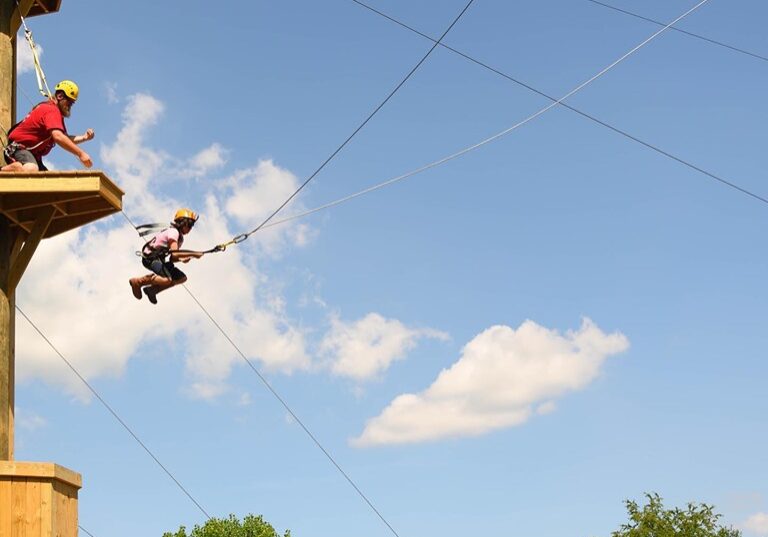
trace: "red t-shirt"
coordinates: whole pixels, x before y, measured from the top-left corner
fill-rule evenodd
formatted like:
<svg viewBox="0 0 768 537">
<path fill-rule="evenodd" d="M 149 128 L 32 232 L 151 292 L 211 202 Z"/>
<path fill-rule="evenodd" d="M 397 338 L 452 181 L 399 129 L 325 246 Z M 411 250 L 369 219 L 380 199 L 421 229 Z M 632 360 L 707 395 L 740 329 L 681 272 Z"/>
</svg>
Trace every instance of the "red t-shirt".
<svg viewBox="0 0 768 537">
<path fill-rule="evenodd" d="M 51 136 L 53 130 L 60 130 L 65 134 L 67 133 L 62 114 L 55 101 L 47 101 L 36 105 L 11 133 L 9 137 L 10 141 L 19 143 L 26 147 L 37 159 L 49 153 L 55 144 Z"/>
</svg>

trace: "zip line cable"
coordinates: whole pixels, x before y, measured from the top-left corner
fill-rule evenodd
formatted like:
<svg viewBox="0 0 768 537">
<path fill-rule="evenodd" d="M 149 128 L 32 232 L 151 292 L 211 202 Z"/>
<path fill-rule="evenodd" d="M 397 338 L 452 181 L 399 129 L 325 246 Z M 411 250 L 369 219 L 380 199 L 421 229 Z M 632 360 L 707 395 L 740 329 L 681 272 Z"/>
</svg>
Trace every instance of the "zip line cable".
<svg viewBox="0 0 768 537">
<path fill-rule="evenodd" d="M 731 50 L 743 54 L 751 56 L 764 61 L 768 61 L 768 57 L 740 48 L 691 32 L 678 28 L 670 28 L 675 31 Z M 648 22 L 663 26 L 664 23 L 658 21 L 617 7 L 597 0 L 586 0 L 592 3 Z"/>
<path fill-rule="evenodd" d="M 251 231 L 238 235 L 228 242 L 220 245 L 223 249 L 232 244 L 237 244 L 244 241 L 252 234 L 258 231 L 263 227 L 289 203 L 294 197 L 298 195 L 309 182 L 321 171 L 384 106 L 416 71 L 421 66 L 437 47 L 442 40 L 460 19 L 472 4 L 475 0 L 470 0 L 429 50 L 387 96 L 347 138 L 283 203 L 260 224 Z"/>
<path fill-rule="evenodd" d="M 384 106 L 416 71 L 426 60 L 474 2 L 470 0 L 429 50 L 387 96 L 326 160 L 272 213 L 258 226 L 249 232 L 239 235 L 227 243 L 217 246 L 206 252 L 223 251 L 229 244 L 237 244 L 245 240 L 252 234 L 260 230 L 292 200 L 352 139 Z M 399 534 L 352 479 L 341 467 L 329 452 L 309 429 L 240 349 L 192 292 L 184 285 L 185 290 L 222 334 L 267 388 L 299 425 L 357 493 L 394 535 L 399 537 Z M 128 223 L 138 232 L 138 228 L 124 211 L 121 211 Z"/>
<path fill-rule="evenodd" d="M 703 0 L 668 24 L 592 77 L 546 107 L 511 127 L 468 148 L 385 183 L 388 184 L 453 159 L 503 136 L 538 117 L 596 80 L 668 29 L 710 0 Z M 311 432 L 290 408 L 269 383 L 188 288 L 184 286 L 187 292 L 235 349 L 264 384 L 296 421 L 369 506 L 379 517 L 396 537 L 399 535 Z M 281 210 L 328 164 L 389 100 L 410 77 L 434 50 L 475 0 L 470 1 L 428 52 L 403 80 L 348 138 L 323 163 L 290 197 L 261 224 L 249 232 L 238 236 L 229 243 L 236 244 L 245 240 L 252 234 L 265 227 L 274 216 Z M 17 305 L 16 308 L 27 321 L 108 410 L 209 520 L 210 516 L 142 441 L 74 367 L 57 349 Z M 382 184 L 345 198 L 349 199 L 383 186 Z M 129 223 L 137 229 L 125 212 L 121 211 Z M 316 207 L 311 213 L 321 209 Z M 326 206 L 342 202 L 338 201 Z M 298 218 L 297 215 L 289 219 Z"/>
<path fill-rule="evenodd" d="M 78 528 L 89 536 L 92 537 L 94 537 L 94 535 L 80 525 L 78 525 Z"/>
<path fill-rule="evenodd" d="M 211 251 L 222 251 L 230 244 L 237 244 L 245 240 L 252 234 L 260 230 L 292 200 L 352 139 L 384 106 L 426 60 L 474 2 L 470 0 L 454 19 L 441 36 L 409 72 L 386 97 L 325 161 L 274 211 L 258 226 L 249 232 L 237 236 L 227 243 L 218 246 Z M 357 493 L 396 537 L 400 535 L 345 471 L 341 467 L 326 448 L 321 443 L 240 349 L 192 292 L 184 285 L 185 290 L 203 311 L 267 388 L 296 421 L 304 431 Z M 138 230 L 126 213 L 121 211 L 131 226 Z"/>
<path fill-rule="evenodd" d="M 280 403 L 326 457 L 358 494 L 395 536 L 400 537 L 396 531 L 353 480 L 342 468 L 336 461 L 329 451 L 325 448 L 310 430 L 294 412 L 286 402 L 246 356 L 227 333 L 189 289 L 187 285 L 183 285 L 184 289 L 205 313 L 211 321 L 237 352 L 250 368 L 258 377 L 264 385 Z"/>
<path fill-rule="evenodd" d="M 209 520 L 211 517 L 201 505 L 168 469 L 106 401 L 80 373 L 74 366 L 53 344 L 37 326 L 24 312 L 17 304 L 16 309 L 48 345 L 65 363 L 80 380 L 122 426 L 134 439 L 155 462 L 163 471 Z"/>
<path fill-rule="evenodd" d="M 559 102 L 560 105 L 590 120 L 677 162 L 682 164 L 719 182 L 738 191 L 765 203 L 768 203 L 767 199 L 717 175 L 702 168 L 657 146 L 643 140 L 632 134 L 568 104 L 564 102 Z M 523 87 L 556 103 L 556 98 L 489 65 L 441 42 L 442 47 Z M 338 204 L 403 179 L 428 168 L 424 167 L 414 172 L 397 177 L 341 199 L 292 217 L 280 221 L 280 223 L 301 217 Z M 433 38 L 406 24 L 358 0 L 351 1 L 431 41 L 435 41 Z M 441 163 L 445 161 L 437 161 Z"/>
<path fill-rule="evenodd" d="M 508 128 L 477 143 L 419 168 L 341 199 L 330 203 L 302 214 L 306 215 L 343 202 L 438 166 L 490 143 L 506 135 L 545 113 L 593 82 L 621 63 L 675 24 L 706 4 L 710 0 L 702 0 L 694 6 L 634 47 L 596 74 L 550 104 Z M 238 235 L 229 241 L 218 246 L 222 251 L 232 244 L 238 244 L 246 239 L 252 234 L 260 230 L 308 183 L 308 179 L 283 205 L 258 226 L 249 232 Z M 694 168 L 724 183 L 767 203 L 767 200 L 735 185 L 717 177 L 699 168 Z M 438 46 L 445 35 L 444 33 L 431 50 Z M 282 220 L 287 221 L 300 217 L 296 216 Z M 670 158 L 679 159 L 669 154 Z"/>
<path fill-rule="evenodd" d="M 285 401 L 258 370 L 194 294 L 184 285 L 186 291 L 267 388 L 296 421 L 316 445 L 396 537 L 400 536 L 373 504 L 293 411 Z M 623 55 L 608 66 L 545 108 L 498 134 L 468 148 L 414 171 L 389 181 L 386 184 L 399 180 L 457 157 L 498 138 L 529 122 L 574 94 L 607 72 L 650 42 L 667 29 L 687 16 L 710 0 L 703 0 Z M 348 142 L 345 142 L 298 190 L 260 225 L 249 233 L 240 235 L 234 239 L 232 243 L 236 244 L 248 238 L 252 234 L 265 227 L 269 222 L 330 160 Z M 124 216 L 132 227 L 136 228 L 126 213 L 122 211 Z M 368 191 L 385 186 L 382 184 L 365 190 Z M 431 51 L 439 45 L 439 39 L 430 50 Z M 350 199 L 363 193 L 359 193 L 345 198 Z M 470 1 L 462 13 L 470 6 Z M 327 205 L 342 203 L 338 201 Z M 276 225 L 283 221 L 272 223 Z M 360 131 L 361 125 L 355 132 Z M 321 210 L 317 208 L 311 212 Z M 298 214 L 292 218 L 298 218 Z M 239 236 L 244 238 L 237 240 Z"/>
<path fill-rule="evenodd" d="M 63 355 L 22 310 L 17 304 L 17 310 L 33 328 L 84 384 L 109 412 L 135 440 L 163 471 L 208 519 L 212 518 L 201 505 L 157 457 L 95 389 Z M 18 0 L 15 0 L 25 32 L 25 37 L 31 48 L 34 66 L 40 93 L 47 98 L 51 98 L 51 93 L 47 83 L 32 35 L 21 12 L 21 8 Z M 95 536 L 78 523 L 78 528 L 89 536 Z M 34 102 L 24 90 L 20 88 L 23 94 L 33 106 Z M 3 128 L 5 133 L 7 138 L 7 131 Z"/>
<path fill-rule="evenodd" d="M 268 390 L 272 394 L 319 449 L 378 517 L 396 537 L 400 537 L 397 532 L 355 482 L 292 409 L 284 399 L 261 373 L 257 368 L 216 320 L 208 310 L 192 292 L 185 283 L 181 285 L 192 299 L 235 350 L 246 364 L 257 376 Z M 138 232 L 137 228 L 125 211 L 121 210 L 121 212 L 129 224 Z"/>
<path fill-rule="evenodd" d="M 265 228 L 289 222 L 341 204 L 439 166 L 492 142 L 527 123 L 556 105 L 561 105 L 583 116 L 657 152 L 751 197 L 768 204 L 768 199 L 752 192 L 647 142 L 633 135 L 569 105 L 563 101 L 590 82 L 596 79 L 600 73 L 565 96 L 557 99 L 467 55 L 446 45 L 440 44 L 444 47 L 532 91 L 554 102 L 550 105 L 509 128 L 478 143 L 413 170 L 341 198 L 298 214 L 265 224 L 260 227 Z M 352 1 L 420 35 L 434 41 L 434 39 L 357 0 Z M 614 66 L 629 55 L 664 31 L 663 28 L 610 66 Z M 666 26 L 665 29 L 682 19 L 708 1 L 704 0 Z M 601 70 L 602 75 L 611 67 Z"/>
</svg>

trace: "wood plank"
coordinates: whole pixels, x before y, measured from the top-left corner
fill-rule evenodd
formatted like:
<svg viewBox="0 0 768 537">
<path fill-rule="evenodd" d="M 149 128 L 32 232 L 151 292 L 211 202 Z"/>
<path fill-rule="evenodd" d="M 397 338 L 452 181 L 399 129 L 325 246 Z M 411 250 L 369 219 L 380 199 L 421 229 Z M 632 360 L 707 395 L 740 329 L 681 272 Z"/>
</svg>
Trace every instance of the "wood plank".
<svg viewBox="0 0 768 537">
<path fill-rule="evenodd" d="M 38 207 L 56 203 L 76 201 L 100 196 L 90 193 L 76 193 L 67 192 L 63 193 L 50 193 L 43 195 L 29 195 L 25 193 L 2 194 L 0 197 L 0 212 L 11 211 L 16 211 L 26 209 L 33 209 Z"/>
<path fill-rule="evenodd" d="M 18 226 L 19 224 L 20 226 L 20 221 L 17 216 L 15 211 L 9 211 L 1 213 L 3 217 L 4 216 L 14 224 Z"/>
<path fill-rule="evenodd" d="M 10 536 L 12 519 L 11 514 L 11 491 L 12 483 L 11 478 L 0 478 L 0 536 Z"/>
<path fill-rule="evenodd" d="M 117 211 L 113 209 L 106 210 L 72 217 L 60 218 L 53 221 L 49 227 L 46 238 L 52 237 L 75 228 L 80 227 L 86 224 L 116 213 Z"/>
<path fill-rule="evenodd" d="M 26 531 L 27 537 L 40 537 L 42 527 L 41 512 L 41 482 L 34 479 L 28 479 L 26 487 Z"/>
<path fill-rule="evenodd" d="M 82 479 L 81 475 L 74 471 L 54 463 L 48 462 L 32 462 L 0 460 L 0 480 L 7 477 L 34 478 L 49 478 L 64 482 L 78 488 L 82 487 Z"/>
<path fill-rule="evenodd" d="M 69 178 L 61 177 L 46 179 L 6 179 L 4 174 L 0 179 L 0 193 L 49 193 L 72 192 L 100 192 L 101 186 L 101 179 L 97 176 L 74 178 Z"/>
<path fill-rule="evenodd" d="M 9 414 L 8 418 L 9 430 L 9 460 L 13 460 L 15 452 L 15 356 L 15 326 L 16 322 L 15 311 L 15 292 L 10 292 L 8 296 L 9 311 L 14 313 L 10 315 L 9 322 L 9 354 L 8 358 L 9 366 L 9 385 L 10 387 L 8 395 L 9 405 Z"/>
<path fill-rule="evenodd" d="M 14 365 L 12 360 L 13 348 L 13 336 L 11 320 L 15 314 L 10 299 L 12 295 L 7 289 L 8 275 L 10 271 L 9 256 L 1 255 L 0 260 L 0 460 L 12 460 L 13 445 L 12 424 L 11 418 L 13 405 L 13 398 L 12 394 L 14 389 L 13 376 Z M 10 252 L 12 248 L 12 236 L 9 223 L 7 219 L 0 217 L 0 252 Z"/>
<path fill-rule="evenodd" d="M 84 214 L 100 212 L 107 210 L 115 212 L 115 209 L 98 196 L 87 196 L 82 199 L 71 203 L 62 204 L 58 203 L 42 205 L 42 209 L 49 206 L 57 210 L 54 214 L 54 220 Z M 20 225 L 30 226 L 37 218 L 40 208 L 34 211 L 35 212 L 26 210 L 14 213 L 14 216 Z"/>
<path fill-rule="evenodd" d="M 101 193 L 104 199 L 116 209 L 122 209 L 122 198 L 124 194 L 115 184 L 110 181 L 102 181 Z"/>
<path fill-rule="evenodd" d="M 15 262 L 11 267 L 8 282 L 8 287 L 9 291 L 15 290 L 35 251 L 40 242 L 43 238 L 53 218 L 55 212 L 55 208 L 51 207 L 41 209 L 38 217 L 25 242 L 23 248 L 19 253 Z"/>
<path fill-rule="evenodd" d="M 11 514 L 12 520 L 10 537 L 26 537 L 26 497 L 26 478 L 18 478 L 13 480 L 11 488 Z"/>
<path fill-rule="evenodd" d="M 44 481 L 41 485 L 41 501 L 40 505 L 41 509 L 41 519 L 42 523 L 41 532 L 41 537 L 57 537 L 54 531 L 53 508 L 53 484 L 49 481 Z"/>
<path fill-rule="evenodd" d="M 58 481 L 54 483 L 55 508 L 54 515 L 55 520 L 57 537 L 77 537 L 77 490 L 69 485 Z"/>
</svg>

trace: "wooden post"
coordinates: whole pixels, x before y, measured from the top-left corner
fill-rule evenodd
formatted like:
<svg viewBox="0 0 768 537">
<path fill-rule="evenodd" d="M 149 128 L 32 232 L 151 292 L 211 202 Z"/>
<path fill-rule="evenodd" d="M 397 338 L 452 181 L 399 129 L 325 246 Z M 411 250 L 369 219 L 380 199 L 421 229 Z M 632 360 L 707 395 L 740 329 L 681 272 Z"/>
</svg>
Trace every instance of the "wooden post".
<svg viewBox="0 0 768 537">
<path fill-rule="evenodd" d="M 14 460 L 15 291 L 41 240 L 79 227 L 121 210 L 123 192 L 100 171 L 57 171 L 53 172 L 24 172 L 0 174 L 0 537 L 78 537 L 77 500 L 82 481 L 79 474 L 52 463 L 20 462 Z M 0 0 L 0 125 L 5 132 L 0 132 L 3 148 L 6 141 L 6 133 L 15 120 L 15 91 L 16 35 L 21 19 L 20 15 L 31 16 L 57 12 L 61 0 L 17 0 Z"/>
<path fill-rule="evenodd" d="M 11 235 L 9 223 L 6 218 L 0 216 L 0 365 L 0 461 L 13 459 L 14 433 L 14 391 L 15 360 L 14 349 L 15 307 L 13 290 L 9 288 L 8 283 L 10 271 Z"/>
<path fill-rule="evenodd" d="M 0 462 L 0 515 L 0 537 L 74 537 L 78 535 L 78 516 L 77 512 L 78 492 L 82 485 L 81 475 L 53 463 L 7 462 Z"/>
<path fill-rule="evenodd" d="M 0 220 L 0 460 L 13 460 L 14 381 L 14 322 L 15 318 L 13 292 L 8 285 L 12 239 L 10 222 L 4 216 Z M 15 74 L 14 64 L 15 54 L 15 35 L 11 30 L 11 20 L 15 5 L 14 0 L 0 0 L 0 125 L 6 132 L 13 123 Z M 3 141 L 5 141 L 5 132 L 2 132 Z"/>
</svg>

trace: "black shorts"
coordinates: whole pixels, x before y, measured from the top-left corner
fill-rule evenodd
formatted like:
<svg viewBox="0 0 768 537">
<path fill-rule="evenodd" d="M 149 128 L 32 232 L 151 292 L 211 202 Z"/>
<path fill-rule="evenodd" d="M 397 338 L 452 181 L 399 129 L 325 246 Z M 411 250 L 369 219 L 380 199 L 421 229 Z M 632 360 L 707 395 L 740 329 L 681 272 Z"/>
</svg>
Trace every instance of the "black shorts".
<svg viewBox="0 0 768 537">
<path fill-rule="evenodd" d="M 171 262 L 165 262 L 161 259 L 150 260 L 145 258 L 141 260 L 145 268 L 160 276 L 169 278 L 173 281 L 177 281 L 186 278 L 186 275 Z"/>
<path fill-rule="evenodd" d="M 31 163 L 35 163 L 40 171 L 47 171 L 47 169 L 44 165 L 41 159 L 36 158 L 31 152 L 26 149 L 17 149 L 11 152 L 7 151 L 4 153 L 6 163 L 19 162 L 23 164 Z"/>
</svg>

